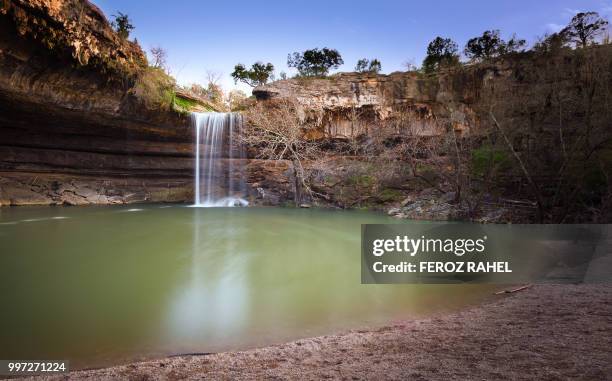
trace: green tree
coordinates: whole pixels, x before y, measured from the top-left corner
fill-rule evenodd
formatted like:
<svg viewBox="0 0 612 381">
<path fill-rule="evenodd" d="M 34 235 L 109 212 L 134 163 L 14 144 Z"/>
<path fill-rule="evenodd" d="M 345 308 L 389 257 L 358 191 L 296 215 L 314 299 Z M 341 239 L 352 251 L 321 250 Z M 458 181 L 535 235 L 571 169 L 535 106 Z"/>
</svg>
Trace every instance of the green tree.
<svg viewBox="0 0 612 381">
<path fill-rule="evenodd" d="M 480 61 L 487 60 L 507 54 L 519 51 L 525 47 L 526 43 L 525 39 L 520 39 L 513 35 L 511 39 L 507 42 L 500 37 L 500 30 L 490 30 L 484 32 L 482 36 L 472 38 L 467 42 L 464 53 L 467 57 L 474 61 Z"/>
<path fill-rule="evenodd" d="M 128 15 L 118 11 L 116 15 L 112 15 L 113 18 L 114 16 L 114 20 L 111 24 L 117 33 L 121 38 L 126 39 L 129 37 L 130 31 L 134 29 L 134 27 L 131 23 L 131 21 L 128 16 Z"/>
<path fill-rule="evenodd" d="M 369 68 L 369 72 L 372 73 L 378 73 L 382 70 L 382 66 L 381 62 L 377 59 L 372 59 L 374 60 L 370 61 Z"/>
<path fill-rule="evenodd" d="M 355 69 L 355 71 L 361 73 L 378 73 L 382 70 L 382 66 L 380 61 L 377 59 L 372 59 L 371 61 L 368 59 L 365 58 L 358 60 Z"/>
<path fill-rule="evenodd" d="M 500 54 L 508 54 L 523 51 L 526 45 L 527 44 L 525 39 L 523 39 L 517 38 L 515 34 L 513 34 L 513 36 L 507 42 L 503 43 L 501 49 Z"/>
<path fill-rule="evenodd" d="M 600 17 L 597 12 L 580 12 L 575 15 L 570 22 L 561 32 L 567 36 L 568 40 L 583 48 L 594 41 L 596 37 L 600 35 L 605 31 L 608 21 Z"/>
<path fill-rule="evenodd" d="M 464 52 L 465 55 L 472 60 L 487 60 L 496 57 L 500 54 L 503 42 L 499 34 L 499 30 L 490 30 L 484 32 L 482 36 L 471 38 L 467 43 Z"/>
<path fill-rule="evenodd" d="M 547 34 L 540 38 L 539 41 L 534 44 L 533 49 L 535 52 L 542 53 L 555 53 L 566 47 L 568 42 L 567 37 L 564 33 L 553 33 L 551 34 Z"/>
<path fill-rule="evenodd" d="M 338 50 L 325 48 L 321 49 L 315 48 L 300 53 L 296 52 L 288 55 L 287 65 L 290 67 L 296 68 L 301 76 L 326 76 L 330 69 L 336 69 L 344 63 L 344 62 Z"/>
<path fill-rule="evenodd" d="M 456 43 L 449 38 L 443 38 L 438 36 L 428 44 L 426 57 L 423 62 L 423 69 L 428 73 L 436 70 L 443 66 L 452 66 L 459 63 L 458 47 Z"/>
<path fill-rule="evenodd" d="M 357 65 L 356 63 L 355 71 L 360 73 L 367 72 L 369 63 L 369 60 L 365 58 L 358 60 Z"/>
<path fill-rule="evenodd" d="M 266 84 L 269 79 L 273 79 L 274 66 L 270 63 L 265 64 L 261 62 L 255 62 L 249 70 L 242 64 L 235 65 L 234 70 L 231 75 L 235 83 L 240 81 L 254 87 Z"/>
</svg>

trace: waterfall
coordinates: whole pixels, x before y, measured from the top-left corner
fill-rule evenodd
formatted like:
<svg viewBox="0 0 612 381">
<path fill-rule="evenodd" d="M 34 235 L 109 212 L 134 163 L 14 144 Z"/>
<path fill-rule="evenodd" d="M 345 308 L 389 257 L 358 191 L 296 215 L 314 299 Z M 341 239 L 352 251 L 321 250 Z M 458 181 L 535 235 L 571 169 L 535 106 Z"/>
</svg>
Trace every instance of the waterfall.
<svg viewBox="0 0 612 381">
<path fill-rule="evenodd" d="M 244 198 L 246 194 L 246 183 L 244 179 L 244 150 L 237 140 L 242 128 L 242 117 L 236 113 L 226 113 L 208 112 L 206 113 L 192 113 L 193 120 L 196 136 L 194 206 L 204 207 L 223 206 L 245 206 L 249 204 Z"/>
</svg>

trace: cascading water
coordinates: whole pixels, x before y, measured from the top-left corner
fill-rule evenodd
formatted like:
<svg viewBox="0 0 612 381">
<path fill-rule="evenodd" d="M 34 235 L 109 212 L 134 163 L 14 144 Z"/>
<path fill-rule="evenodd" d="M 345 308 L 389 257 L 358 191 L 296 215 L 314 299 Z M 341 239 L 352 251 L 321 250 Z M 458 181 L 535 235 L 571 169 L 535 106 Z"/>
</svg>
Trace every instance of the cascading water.
<svg viewBox="0 0 612 381">
<path fill-rule="evenodd" d="M 245 206 L 249 203 L 243 198 L 246 194 L 246 184 L 244 180 L 244 152 L 237 140 L 242 128 L 242 117 L 235 113 L 226 113 L 208 112 L 208 113 L 192 113 L 196 136 L 195 175 L 194 206 L 200 207 L 231 206 Z"/>
</svg>

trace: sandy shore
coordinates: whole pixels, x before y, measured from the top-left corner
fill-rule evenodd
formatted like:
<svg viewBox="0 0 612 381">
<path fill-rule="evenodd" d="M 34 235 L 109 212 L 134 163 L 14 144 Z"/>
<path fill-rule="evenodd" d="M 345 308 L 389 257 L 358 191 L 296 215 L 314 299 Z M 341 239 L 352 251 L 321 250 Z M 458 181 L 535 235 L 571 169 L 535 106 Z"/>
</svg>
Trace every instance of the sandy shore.
<svg viewBox="0 0 612 381">
<path fill-rule="evenodd" d="M 392 326 L 353 331 L 343 334 L 312 338 L 279 345 L 239 352 L 231 352 L 208 355 L 175 357 L 97 370 L 79 371 L 67 375 L 43 379 L 106 380 L 186 380 L 217 379 L 224 380 L 247 379 L 336 379 L 359 380 L 369 379 L 422 380 L 516 380 L 520 379 L 559 380 L 563 379 L 612 380 L 612 284 L 599 285 L 538 285 L 523 291 L 497 296 L 485 304 L 449 315 L 405 322 Z"/>
</svg>

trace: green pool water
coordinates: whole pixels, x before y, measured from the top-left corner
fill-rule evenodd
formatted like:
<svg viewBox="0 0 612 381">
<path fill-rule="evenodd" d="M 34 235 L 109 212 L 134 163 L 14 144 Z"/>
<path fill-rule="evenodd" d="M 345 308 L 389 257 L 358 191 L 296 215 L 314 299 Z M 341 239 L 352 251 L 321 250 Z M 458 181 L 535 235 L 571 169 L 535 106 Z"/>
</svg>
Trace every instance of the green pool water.
<svg viewBox="0 0 612 381">
<path fill-rule="evenodd" d="M 360 224 L 365 223 L 396 223 L 385 215 L 362 212 L 280 208 L 192 208 L 180 205 L 140 205 L 116 207 L 0 208 L 0 359 L 69 359 L 73 368 L 96 367 L 167 355 L 245 349 L 311 336 L 341 332 L 354 328 L 384 324 L 459 308 L 479 301 L 491 294 L 491 285 L 360 285 Z"/>
</svg>

